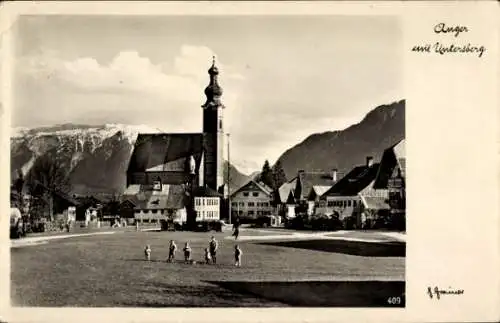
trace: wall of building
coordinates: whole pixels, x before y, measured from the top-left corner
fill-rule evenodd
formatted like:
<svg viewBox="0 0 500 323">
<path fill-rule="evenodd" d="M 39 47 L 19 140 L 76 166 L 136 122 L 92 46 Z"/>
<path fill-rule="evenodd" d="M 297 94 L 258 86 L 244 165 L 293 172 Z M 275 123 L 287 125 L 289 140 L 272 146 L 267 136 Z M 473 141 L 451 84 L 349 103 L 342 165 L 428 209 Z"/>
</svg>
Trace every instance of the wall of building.
<svg viewBox="0 0 500 323">
<path fill-rule="evenodd" d="M 238 215 L 240 217 L 256 218 L 263 215 L 271 215 L 274 209 L 271 205 L 271 197 L 263 192 L 259 190 L 252 190 L 243 190 L 238 192 L 231 197 L 231 209 L 234 216 Z"/>
<path fill-rule="evenodd" d="M 315 209 L 315 214 L 331 214 L 337 211 L 341 216 L 344 210 L 348 208 L 352 208 L 357 211 L 362 211 L 363 207 L 362 204 L 361 197 L 357 195 L 352 196 L 328 196 L 324 199 L 317 203 Z"/>
<path fill-rule="evenodd" d="M 168 214 L 172 213 L 174 222 L 186 222 L 187 217 L 186 213 L 186 209 L 181 209 L 176 210 L 160 209 L 136 209 L 134 213 L 134 218 L 139 221 L 146 222 L 155 222 L 159 221 L 163 219 L 167 219 L 170 215 Z"/>
<path fill-rule="evenodd" d="M 195 197 L 194 203 L 194 207 L 196 214 L 196 221 L 213 221 L 220 220 L 220 198 L 216 197 Z"/>
</svg>

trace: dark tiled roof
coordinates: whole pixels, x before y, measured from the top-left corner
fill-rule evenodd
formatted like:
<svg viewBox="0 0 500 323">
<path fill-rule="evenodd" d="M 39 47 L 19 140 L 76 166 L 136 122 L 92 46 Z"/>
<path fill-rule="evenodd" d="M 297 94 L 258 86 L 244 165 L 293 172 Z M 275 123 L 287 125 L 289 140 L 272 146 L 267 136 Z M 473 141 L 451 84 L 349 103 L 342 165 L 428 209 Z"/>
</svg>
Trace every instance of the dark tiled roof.
<svg viewBox="0 0 500 323">
<path fill-rule="evenodd" d="M 221 194 L 214 190 L 206 186 L 200 187 L 202 186 L 198 187 L 194 190 L 193 195 L 199 197 L 222 197 L 222 194 Z"/>
<path fill-rule="evenodd" d="M 380 164 L 375 163 L 371 166 L 358 166 L 349 172 L 346 176 L 341 179 L 326 192 L 323 196 L 351 196 L 356 195 L 370 184 L 375 178 Z"/>
<path fill-rule="evenodd" d="M 161 192 L 157 193 L 153 191 L 142 191 L 133 197 L 127 197 L 127 199 L 134 203 L 136 209 L 182 209 L 185 205 L 186 199 L 185 190 L 183 186 L 179 185 L 169 185 L 167 189 Z"/>
<path fill-rule="evenodd" d="M 324 172 L 299 172 L 298 179 L 301 186 L 300 199 L 305 199 L 311 190 L 315 186 L 331 186 L 334 184 L 332 175 Z"/>
<path fill-rule="evenodd" d="M 395 167 L 399 165 L 401 169 L 401 175 L 405 178 L 406 159 L 404 147 L 405 144 L 404 139 L 394 145 L 390 147 L 385 150 L 382 156 L 378 173 L 374 184 L 374 188 L 378 189 L 382 189 L 387 188 L 389 178 L 390 178 L 394 171 Z"/>
<path fill-rule="evenodd" d="M 177 171 L 182 170 L 185 165 L 187 158 L 194 157 L 197 163 L 200 162 L 203 150 L 203 135 L 200 133 L 185 133 L 173 134 L 163 133 L 161 134 L 139 134 L 137 138 L 131 158 L 128 167 L 128 173 L 139 172 L 143 172 L 149 169 L 153 169 L 161 171 Z"/>
</svg>

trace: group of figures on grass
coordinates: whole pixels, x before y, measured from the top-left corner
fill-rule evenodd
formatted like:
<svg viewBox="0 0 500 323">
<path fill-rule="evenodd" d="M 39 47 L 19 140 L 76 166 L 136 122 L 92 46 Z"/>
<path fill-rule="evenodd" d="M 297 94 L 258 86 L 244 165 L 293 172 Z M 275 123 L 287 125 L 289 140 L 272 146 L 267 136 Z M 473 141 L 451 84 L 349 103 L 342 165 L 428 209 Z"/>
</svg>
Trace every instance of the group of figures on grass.
<svg viewBox="0 0 500 323">
<path fill-rule="evenodd" d="M 217 264 L 217 258 L 218 243 L 216 239 L 212 236 L 209 242 L 209 247 L 204 249 L 204 260 L 205 264 Z M 192 250 L 188 241 L 183 248 L 184 256 L 184 262 L 188 264 L 197 264 L 192 258 Z M 169 254 L 167 262 L 174 262 L 177 250 L 177 246 L 174 240 L 170 240 L 169 247 Z M 240 267 L 241 265 L 242 251 L 240 247 L 236 244 L 234 248 L 234 257 L 235 261 L 234 266 Z M 151 256 L 152 250 L 150 245 L 146 245 L 144 252 L 146 260 L 149 261 L 151 260 Z"/>
</svg>

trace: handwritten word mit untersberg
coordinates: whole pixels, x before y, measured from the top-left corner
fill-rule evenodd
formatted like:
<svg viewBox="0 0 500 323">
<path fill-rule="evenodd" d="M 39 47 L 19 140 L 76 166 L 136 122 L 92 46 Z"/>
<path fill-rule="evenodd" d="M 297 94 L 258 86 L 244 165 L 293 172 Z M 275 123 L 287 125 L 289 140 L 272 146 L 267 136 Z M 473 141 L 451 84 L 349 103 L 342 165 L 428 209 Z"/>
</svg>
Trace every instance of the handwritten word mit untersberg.
<svg viewBox="0 0 500 323">
<path fill-rule="evenodd" d="M 445 45 L 439 42 L 434 43 L 436 44 L 415 45 L 412 49 L 413 52 L 429 53 L 433 50 L 436 53 L 443 55 L 449 53 L 477 53 L 479 58 L 481 58 L 486 50 L 485 46 L 474 46 L 469 43 L 465 45 L 457 45 L 455 44 Z"/>
</svg>

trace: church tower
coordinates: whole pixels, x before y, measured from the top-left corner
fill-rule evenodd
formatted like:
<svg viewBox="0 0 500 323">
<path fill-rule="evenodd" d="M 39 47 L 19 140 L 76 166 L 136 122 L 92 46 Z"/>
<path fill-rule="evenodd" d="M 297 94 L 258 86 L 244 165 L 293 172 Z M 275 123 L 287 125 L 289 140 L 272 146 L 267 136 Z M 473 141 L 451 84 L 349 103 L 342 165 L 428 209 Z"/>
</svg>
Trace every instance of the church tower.
<svg viewBox="0 0 500 323">
<path fill-rule="evenodd" d="M 218 83 L 218 69 L 215 65 L 215 56 L 212 65 L 208 71 L 210 78 L 210 82 L 204 91 L 207 99 L 204 105 L 202 105 L 203 111 L 203 142 L 205 155 L 204 160 L 203 178 L 206 186 L 217 191 L 223 184 L 223 142 L 224 138 L 223 125 L 223 109 L 225 108 L 221 101 L 222 89 Z"/>
</svg>

